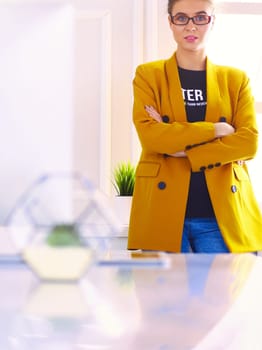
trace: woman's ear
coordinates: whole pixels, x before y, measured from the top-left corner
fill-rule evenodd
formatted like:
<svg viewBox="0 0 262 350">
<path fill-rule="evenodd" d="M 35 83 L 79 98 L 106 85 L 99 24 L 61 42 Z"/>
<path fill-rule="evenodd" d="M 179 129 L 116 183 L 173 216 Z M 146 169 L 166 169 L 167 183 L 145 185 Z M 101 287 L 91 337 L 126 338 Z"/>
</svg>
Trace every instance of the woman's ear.
<svg viewBox="0 0 262 350">
<path fill-rule="evenodd" d="M 169 26 L 172 27 L 171 15 L 169 13 L 168 18 Z"/>
<path fill-rule="evenodd" d="M 211 22 L 212 27 L 212 29 L 215 23 L 216 17 L 214 14 L 212 17 L 212 24 Z"/>
</svg>

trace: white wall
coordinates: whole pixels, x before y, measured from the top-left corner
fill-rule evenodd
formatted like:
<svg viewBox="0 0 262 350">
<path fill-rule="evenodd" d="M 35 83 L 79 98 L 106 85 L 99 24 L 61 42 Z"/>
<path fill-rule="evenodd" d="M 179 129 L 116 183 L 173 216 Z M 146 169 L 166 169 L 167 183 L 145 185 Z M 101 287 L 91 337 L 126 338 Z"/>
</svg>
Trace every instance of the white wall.
<svg viewBox="0 0 262 350">
<path fill-rule="evenodd" d="M 73 139 L 72 128 L 73 124 L 72 101 L 72 78 L 73 74 L 72 57 L 73 38 L 72 33 L 72 10 L 70 5 L 33 3 L 4 5 L 0 5 L 0 125 L 0 160 L 1 164 L 0 187 L 0 223 L 14 204 L 16 199 L 33 180 L 44 172 L 70 169 L 72 165 L 72 149 Z"/>
</svg>

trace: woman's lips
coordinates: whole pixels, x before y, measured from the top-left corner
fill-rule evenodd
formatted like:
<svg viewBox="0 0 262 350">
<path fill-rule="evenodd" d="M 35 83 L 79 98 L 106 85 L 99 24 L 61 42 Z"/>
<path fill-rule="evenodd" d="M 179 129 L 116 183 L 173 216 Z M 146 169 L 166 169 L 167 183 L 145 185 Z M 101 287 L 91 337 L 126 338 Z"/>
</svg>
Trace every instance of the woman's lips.
<svg viewBox="0 0 262 350">
<path fill-rule="evenodd" d="M 190 36 L 186 36 L 185 39 L 187 42 L 195 42 L 197 39 L 197 37 L 192 35 L 188 35 Z"/>
</svg>

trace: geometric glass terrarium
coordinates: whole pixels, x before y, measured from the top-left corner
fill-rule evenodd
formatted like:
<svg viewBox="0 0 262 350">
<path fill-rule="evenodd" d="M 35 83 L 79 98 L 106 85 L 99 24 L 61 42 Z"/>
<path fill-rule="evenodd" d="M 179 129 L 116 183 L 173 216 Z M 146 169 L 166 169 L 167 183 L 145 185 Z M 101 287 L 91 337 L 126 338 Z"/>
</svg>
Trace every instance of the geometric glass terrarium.
<svg viewBox="0 0 262 350">
<path fill-rule="evenodd" d="M 37 179 L 19 199 L 7 219 L 6 224 L 14 242 L 25 260 L 42 279 L 68 280 L 79 279 L 86 267 L 102 252 L 109 248 L 111 240 L 121 232 L 121 226 L 110 206 L 108 198 L 85 177 L 77 173 L 57 173 L 55 174 L 46 174 Z M 76 267 L 78 259 L 80 264 Z"/>
</svg>

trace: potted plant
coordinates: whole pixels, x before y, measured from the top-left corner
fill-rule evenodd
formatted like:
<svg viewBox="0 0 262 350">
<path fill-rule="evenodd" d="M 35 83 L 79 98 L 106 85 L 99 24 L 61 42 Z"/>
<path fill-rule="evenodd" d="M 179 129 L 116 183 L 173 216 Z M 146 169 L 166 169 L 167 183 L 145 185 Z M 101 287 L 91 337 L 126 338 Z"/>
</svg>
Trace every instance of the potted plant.
<svg viewBox="0 0 262 350">
<path fill-rule="evenodd" d="M 76 281 L 82 277 L 92 260 L 92 253 L 88 246 L 85 245 L 81 238 L 76 225 L 72 224 L 58 224 L 51 227 L 50 231 L 42 235 L 41 242 L 29 244 L 23 251 L 23 257 L 24 259 L 32 269 L 41 279 L 51 281 Z"/>
<path fill-rule="evenodd" d="M 114 179 L 113 184 L 118 196 L 132 196 L 133 194 L 134 187 L 135 181 L 135 167 L 129 162 L 120 162 L 116 167 L 114 170 Z"/>
<path fill-rule="evenodd" d="M 134 189 L 135 179 L 135 173 L 136 167 L 129 162 L 119 162 L 115 168 L 113 174 L 113 185 L 117 194 L 113 197 L 114 202 L 113 206 L 118 218 L 124 227 L 124 230 L 128 226 L 132 199 Z"/>
<path fill-rule="evenodd" d="M 113 214 L 107 197 L 84 176 L 74 172 L 59 173 L 41 174 L 18 200 L 7 221 L 12 239 L 23 259 L 42 280 L 63 281 L 78 281 L 85 273 L 88 267 L 96 261 L 98 255 L 108 249 L 113 236 L 118 236 L 122 229 L 120 223 Z M 22 233 L 18 228 L 22 227 Z"/>
</svg>

